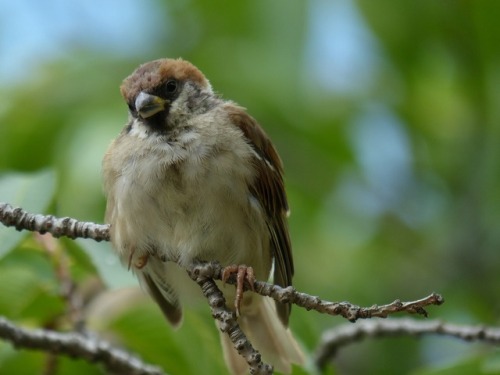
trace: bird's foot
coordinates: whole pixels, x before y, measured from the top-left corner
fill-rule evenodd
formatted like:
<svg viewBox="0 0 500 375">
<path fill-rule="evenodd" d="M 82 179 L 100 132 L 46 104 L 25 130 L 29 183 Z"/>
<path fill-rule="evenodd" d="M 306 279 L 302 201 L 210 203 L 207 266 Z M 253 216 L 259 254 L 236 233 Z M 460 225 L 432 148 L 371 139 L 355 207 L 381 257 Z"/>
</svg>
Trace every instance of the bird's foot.
<svg viewBox="0 0 500 375">
<path fill-rule="evenodd" d="M 254 268 L 243 265 L 231 265 L 224 268 L 222 272 L 222 280 L 224 284 L 232 275 L 236 274 L 236 295 L 234 305 L 236 312 L 237 316 L 241 315 L 240 314 L 240 308 L 241 302 L 243 298 L 244 286 L 246 280 L 247 283 L 250 290 L 254 291 L 254 284 L 256 280 L 254 274 Z"/>
</svg>

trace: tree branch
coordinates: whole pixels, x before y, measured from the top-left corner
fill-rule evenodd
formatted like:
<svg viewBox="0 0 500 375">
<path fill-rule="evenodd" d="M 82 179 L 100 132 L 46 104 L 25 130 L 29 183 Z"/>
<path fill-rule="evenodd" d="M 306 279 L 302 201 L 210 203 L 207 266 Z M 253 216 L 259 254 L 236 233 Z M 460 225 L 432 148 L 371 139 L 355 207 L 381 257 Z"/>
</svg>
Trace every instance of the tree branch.
<svg viewBox="0 0 500 375">
<path fill-rule="evenodd" d="M 374 305 L 370 307 L 362 307 L 346 302 L 332 302 L 323 300 L 318 297 L 299 292 L 292 287 L 283 288 L 277 285 L 261 281 L 255 281 L 254 286 L 255 292 L 261 295 L 270 297 L 281 303 L 292 303 L 303 308 L 331 315 L 339 315 L 353 322 L 359 319 L 365 319 L 375 317 L 379 317 L 384 318 L 391 314 L 399 312 L 416 313 L 427 317 L 427 313 L 424 307 L 431 305 L 439 305 L 444 303 L 444 299 L 438 294 L 433 293 L 428 296 L 418 300 L 409 302 L 402 302 L 398 300 L 382 306 Z M 215 262 L 208 262 L 194 265 L 191 272 L 197 275 L 217 280 L 222 280 L 222 273 L 223 267 L 219 264 Z M 230 284 L 236 284 L 236 280 L 233 274 L 226 282 Z M 247 284 L 245 290 L 251 289 Z"/>
<path fill-rule="evenodd" d="M 426 334 L 433 334 L 453 337 L 467 341 L 481 341 L 496 344 L 500 344 L 500 328 L 480 326 L 475 326 L 457 325 L 443 322 L 438 320 L 422 321 L 406 318 L 404 319 L 374 320 L 360 322 L 354 325 L 350 324 L 344 324 L 327 331 L 323 333 L 322 338 L 315 352 L 315 363 L 318 368 L 322 369 L 334 358 L 338 350 L 346 345 L 372 337 L 403 336 L 418 336 Z"/>
<path fill-rule="evenodd" d="M 235 314 L 226 307 L 226 302 L 222 292 L 217 286 L 213 278 L 206 276 L 197 267 L 193 267 L 188 270 L 190 276 L 201 288 L 204 295 L 207 299 L 213 316 L 219 323 L 219 327 L 221 331 L 227 334 L 239 354 L 245 359 L 249 366 L 251 375 L 271 375 L 273 372 L 273 367 L 262 362 L 260 354 L 252 345 L 238 325 Z"/>
<path fill-rule="evenodd" d="M 109 343 L 87 336 L 75 332 L 63 333 L 41 329 L 31 330 L 21 328 L 3 317 L 0 317 L 0 337 L 10 342 L 16 347 L 35 349 L 57 354 L 61 354 L 84 359 L 90 362 L 96 362 L 101 363 L 111 372 L 119 374 L 138 375 L 166 375 L 163 371 L 157 367 L 145 364 L 139 359 L 121 350 L 112 347 Z"/>
<path fill-rule="evenodd" d="M 384 317 L 397 312 L 415 313 L 427 316 L 425 306 L 442 304 L 445 300 L 439 295 L 434 293 L 422 299 L 410 302 L 402 302 L 398 300 L 382 306 L 361 307 L 347 302 L 331 302 L 322 300 L 318 297 L 299 292 L 292 287 L 282 288 L 276 285 L 260 281 L 255 281 L 253 290 L 261 295 L 270 297 L 282 303 L 292 303 L 309 310 L 313 310 L 331 315 L 339 315 L 353 322 L 357 320 L 375 317 Z M 213 280 L 222 280 L 222 266 L 215 262 L 208 262 L 189 266 L 187 270 L 193 280 L 198 283 L 208 301 L 214 318 L 218 320 L 220 329 L 228 335 L 237 351 L 248 362 L 252 374 L 265 375 L 272 374 L 272 367 L 262 362 L 259 352 L 254 348 L 240 328 L 233 313 L 226 308 L 226 303 L 222 293 Z M 49 215 L 30 214 L 20 208 L 13 208 L 10 204 L 0 203 L 0 222 L 7 226 L 13 226 L 18 230 L 28 230 L 43 233 L 51 233 L 54 237 L 66 236 L 72 238 L 89 238 L 99 241 L 110 241 L 109 225 L 81 222 L 71 218 L 59 218 Z M 45 348 L 50 350 L 73 355 L 74 349 L 70 341 L 56 341 L 55 349 L 50 346 Z M 236 284 L 235 278 L 231 277 L 226 281 L 231 284 Z M 29 339 L 24 346 L 32 348 Z M 23 345 L 24 341 L 19 341 L 15 345 Z M 82 336 L 71 336 L 81 340 Z M 42 331 L 46 337 L 48 331 Z M 113 350 L 108 348 L 108 353 Z M 56 335 L 63 334 L 49 333 Z"/>
<path fill-rule="evenodd" d="M 427 313 L 424 307 L 431 305 L 441 305 L 444 301 L 441 295 L 433 293 L 419 300 L 408 302 L 403 302 L 396 300 L 392 303 L 380 306 L 362 307 L 346 302 L 331 302 L 322 300 L 318 297 L 299 292 L 292 287 L 282 288 L 276 285 L 260 281 L 256 281 L 254 285 L 255 293 L 270 297 L 282 303 L 292 303 L 309 310 L 313 310 L 331 315 L 339 315 L 353 322 L 359 319 L 365 319 L 375 317 L 380 317 L 384 318 L 391 314 L 398 312 L 416 313 L 427 317 Z M 20 208 L 13 208 L 10 204 L 0 203 L 0 222 L 7 226 L 14 226 L 18 230 L 25 229 L 42 233 L 50 232 L 54 237 L 66 236 L 72 238 L 89 238 L 99 241 L 104 240 L 109 242 L 109 225 L 103 225 L 85 222 L 81 222 L 71 218 L 57 218 L 51 215 L 30 214 Z M 222 265 L 213 262 L 194 265 L 190 270 L 197 277 L 210 278 L 218 280 L 222 280 Z M 235 284 L 236 280 L 233 277 L 226 281 L 231 284 Z"/>
<path fill-rule="evenodd" d="M 0 202 L 0 222 L 9 227 L 14 226 L 18 231 L 25 230 L 38 232 L 42 234 L 49 233 L 56 237 L 66 236 L 72 239 L 79 238 L 89 238 L 99 242 L 110 240 L 109 231 L 109 225 L 96 224 L 91 222 L 82 222 L 68 217 L 58 218 L 51 215 L 32 214 L 27 212 L 21 208 L 15 208 L 6 203 Z"/>
</svg>

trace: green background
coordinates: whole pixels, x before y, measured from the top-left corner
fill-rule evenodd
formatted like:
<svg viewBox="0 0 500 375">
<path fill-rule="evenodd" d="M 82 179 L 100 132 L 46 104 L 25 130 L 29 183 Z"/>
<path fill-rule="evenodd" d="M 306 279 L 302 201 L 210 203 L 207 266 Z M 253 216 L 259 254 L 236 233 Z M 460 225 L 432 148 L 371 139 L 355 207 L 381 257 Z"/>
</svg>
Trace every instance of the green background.
<svg viewBox="0 0 500 375">
<path fill-rule="evenodd" d="M 446 298 L 444 306 L 428 308 L 431 317 L 459 324 L 499 325 L 500 297 L 500 1 L 428 1 L 350 0 L 328 1 L 263 0 L 249 1 L 150 1 L 140 2 L 143 17 L 121 17 L 120 2 L 103 7 L 101 17 L 84 14 L 79 22 L 79 5 L 63 5 L 74 14 L 78 38 L 69 33 L 58 53 L 18 63 L 24 67 L 16 79 L 5 79 L 0 88 L 0 199 L 34 212 L 74 217 L 80 220 L 102 222 L 105 203 L 101 188 L 100 165 L 105 148 L 127 120 L 127 108 L 118 91 L 121 81 L 139 64 L 158 57 L 182 57 L 194 63 L 206 74 L 216 91 L 246 107 L 271 136 L 285 163 L 287 188 L 292 212 L 290 223 L 296 267 L 294 283 L 299 290 L 334 301 L 346 300 L 363 306 L 420 298 L 435 290 Z M 69 330 L 78 319 L 67 310 L 74 304 L 63 297 L 66 283 L 71 280 L 81 303 L 76 309 L 92 331 L 174 374 L 225 374 L 216 328 L 205 305 L 187 311 L 183 327 L 173 332 L 152 303 L 137 289 L 135 280 L 119 265 L 108 243 L 63 240 L 56 242 L 0 227 L 0 314 L 24 326 Z M 438 337 L 370 339 L 341 349 L 327 374 L 500 374 L 499 348 Z M 100 366 L 24 350 L 16 351 L 8 344 L 0 341 L 0 374 L 104 374 Z M 346 321 L 294 308 L 290 326 L 308 354 L 313 353 L 323 331 Z M 1 40 L 15 41 L 19 32 L 35 33 L 52 22 L 49 16 L 42 25 L 18 24 L 19 30 L 3 28 Z M 96 24 L 110 17 L 117 37 L 96 36 Z M 44 14 L 56 14 L 62 4 L 51 2 Z M 311 373 L 311 369 L 295 369 L 294 374 Z M 0 19 L 13 16 L 4 11 Z"/>
</svg>

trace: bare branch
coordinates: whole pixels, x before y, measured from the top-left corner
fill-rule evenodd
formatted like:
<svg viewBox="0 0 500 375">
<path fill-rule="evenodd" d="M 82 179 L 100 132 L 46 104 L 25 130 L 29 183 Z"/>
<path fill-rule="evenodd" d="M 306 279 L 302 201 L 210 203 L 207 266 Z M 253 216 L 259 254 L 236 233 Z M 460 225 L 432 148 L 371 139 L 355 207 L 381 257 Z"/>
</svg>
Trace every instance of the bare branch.
<svg viewBox="0 0 500 375">
<path fill-rule="evenodd" d="M 441 305 L 445 300 L 439 295 L 434 293 L 422 299 L 410 302 L 402 302 L 398 300 L 382 306 L 361 307 L 347 302 L 331 302 L 322 300 L 318 297 L 299 292 L 291 287 L 283 288 L 266 282 L 256 281 L 253 289 L 261 295 L 270 297 L 282 303 L 292 303 L 307 309 L 333 315 L 339 315 L 353 322 L 357 320 L 375 317 L 384 317 L 397 312 L 415 313 L 427 316 L 424 307 L 431 305 Z M 215 262 L 209 262 L 188 266 L 188 272 L 194 281 L 198 283 L 208 301 L 214 318 L 218 320 L 220 329 L 228 335 L 238 352 L 249 363 L 251 374 L 265 375 L 272 374 L 272 367 L 262 362 L 259 352 L 255 350 L 240 328 L 233 313 L 226 308 L 225 300 L 222 293 L 213 280 L 222 280 L 222 266 Z M 110 241 L 109 225 L 101 225 L 93 223 L 81 222 L 71 218 L 57 218 L 53 216 L 37 215 L 28 213 L 20 208 L 14 208 L 8 204 L 0 203 L 0 222 L 7 226 L 13 226 L 18 230 L 25 229 L 42 233 L 49 232 L 55 237 L 64 236 L 72 238 L 91 238 L 97 241 Z M 73 354 L 72 346 L 65 347 L 71 340 L 58 343 L 57 349 L 59 353 Z M 235 278 L 231 277 L 226 281 L 231 284 L 236 284 Z M 78 339 L 83 341 L 84 337 L 73 334 Z M 16 345 L 22 345 L 22 342 L 15 342 Z M 108 353 L 114 350 L 107 347 Z M 31 347 L 28 340 L 27 347 Z M 246 285 L 247 291 L 250 285 Z"/>
<path fill-rule="evenodd" d="M 213 316 L 219 323 L 219 327 L 221 331 L 227 334 L 239 354 L 245 359 L 249 366 L 251 374 L 258 375 L 269 375 L 273 373 L 273 367 L 262 362 L 260 353 L 254 348 L 246 336 L 240 328 L 236 320 L 235 314 L 226 307 L 226 302 L 222 292 L 217 286 L 213 278 L 207 277 L 196 267 L 188 270 L 190 276 L 201 288 L 204 295 L 207 299 Z"/>
<path fill-rule="evenodd" d="M 292 287 L 283 288 L 266 282 L 256 281 L 254 285 L 255 292 L 264 296 L 268 296 L 282 303 L 292 303 L 302 307 L 308 310 L 315 310 L 321 313 L 332 315 L 339 315 L 353 322 L 359 319 L 365 319 L 375 317 L 380 317 L 384 318 L 391 314 L 398 312 L 416 313 L 427 317 L 427 313 L 424 307 L 431 305 L 439 305 L 444 303 L 444 299 L 438 294 L 433 293 L 426 297 L 415 301 L 407 302 L 402 302 L 398 300 L 382 306 L 374 305 L 370 307 L 362 307 L 346 302 L 331 302 L 322 300 L 318 297 L 299 292 Z M 210 278 L 218 280 L 222 280 L 222 266 L 215 262 L 209 262 L 196 265 L 193 269 L 193 273 L 199 274 L 206 278 Z M 230 277 L 226 283 L 235 284 L 236 282 L 235 277 Z"/>
<path fill-rule="evenodd" d="M 42 234 L 46 233 L 50 233 L 55 237 L 65 236 L 73 239 L 78 238 L 89 238 L 98 241 L 109 241 L 109 225 L 105 225 L 88 222 L 83 222 L 67 217 L 61 218 L 57 218 L 51 215 L 32 214 L 27 212 L 21 208 L 15 208 L 8 204 L 0 202 L 0 222 L 8 227 L 13 226 L 19 231 L 26 230 L 38 232 Z"/>
<path fill-rule="evenodd" d="M 102 363 L 110 372 L 122 374 L 135 375 L 165 375 L 162 370 L 154 366 L 144 364 L 141 360 L 124 351 L 114 348 L 108 343 L 92 337 L 88 337 L 74 332 L 66 333 L 61 333 L 42 329 L 30 330 L 19 327 L 5 318 L 0 317 L 0 337 L 12 343 L 15 347 L 19 347 L 35 349 L 57 354 L 61 354 L 84 359 L 90 362 L 95 362 Z"/>
<path fill-rule="evenodd" d="M 375 317 L 380 317 L 384 318 L 391 314 L 398 312 L 416 313 L 427 316 L 424 307 L 431 305 L 441 305 L 445 300 L 438 294 L 434 293 L 419 300 L 408 302 L 395 301 L 389 304 L 381 306 L 362 307 L 346 302 L 331 302 L 322 300 L 318 297 L 299 292 L 291 287 L 283 288 L 266 282 L 258 281 L 254 285 L 255 291 L 264 296 L 268 296 L 282 303 L 292 303 L 307 309 L 331 315 L 339 315 L 353 322 L 359 319 L 365 319 Z M 0 203 L 0 222 L 7 226 L 15 226 L 17 230 L 25 229 L 42 233 L 49 232 L 55 237 L 64 236 L 72 238 L 89 238 L 99 241 L 104 240 L 109 242 L 109 225 L 103 225 L 85 222 L 81 222 L 71 218 L 59 218 L 49 215 L 30 214 L 20 208 L 15 208 L 5 203 Z M 216 263 L 212 262 L 195 266 L 194 271 L 206 278 L 221 280 L 222 267 Z M 235 284 L 234 278 L 230 278 L 227 282 Z"/>
<path fill-rule="evenodd" d="M 321 341 L 316 349 L 315 362 L 318 368 L 323 368 L 330 361 L 334 358 L 338 350 L 346 345 L 372 337 L 401 336 L 418 336 L 426 334 L 434 334 L 453 337 L 468 341 L 481 341 L 496 344 L 500 344 L 500 328 L 480 326 L 456 325 L 443 322 L 438 320 L 424 321 L 420 321 L 406 318 L 404 319 L 374 320 L 360 322 L 356 324 L 344 324 L 323 333 Z"/>
</svg>

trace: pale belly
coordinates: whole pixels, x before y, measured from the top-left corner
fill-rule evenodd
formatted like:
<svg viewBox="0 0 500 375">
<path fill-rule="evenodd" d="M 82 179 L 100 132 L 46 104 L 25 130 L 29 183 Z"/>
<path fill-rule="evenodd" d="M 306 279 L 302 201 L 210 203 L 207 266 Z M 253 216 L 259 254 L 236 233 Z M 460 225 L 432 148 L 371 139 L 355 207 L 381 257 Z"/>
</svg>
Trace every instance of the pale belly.
<svg viewBox="0 0 500 375">
<path fill-rule="evenodd" d="M 162 261 L 169 261 L 185 266 L 196 261 L 219 261 L 222 265 L 243 264 L 253 267 L 258 279 L 267 279 L 271 266 L 271 256 L 269 246 L 269 236 L 262 208 L 254 198 L 250 196 L 245 182 L 228 176 L 219 176 L 213 172 L 191 179 L 180 179 L 179 174 L 166 170 L 161 182 L 151 183 L 151 177 L 136 175 L 133 179 L 126 174 L 117 179 L 115 187 L 116 191 L 116 200 L 113 211 L 109 213 L 112 230 L 113 241 L 124 264 L 133 266 L 142 262 L 136 261 L 146 255 Z"/>
</svg>

